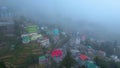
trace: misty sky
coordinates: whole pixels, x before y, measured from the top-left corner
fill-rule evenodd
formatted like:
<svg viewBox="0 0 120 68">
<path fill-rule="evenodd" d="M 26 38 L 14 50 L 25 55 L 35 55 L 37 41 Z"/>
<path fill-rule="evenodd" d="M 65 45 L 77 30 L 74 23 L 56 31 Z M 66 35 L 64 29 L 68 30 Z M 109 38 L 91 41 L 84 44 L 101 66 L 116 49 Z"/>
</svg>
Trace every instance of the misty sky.
<svg viewBox="0 0 120 68">
<path fill-rule="evenodd" d="M 27 15 L 33 17 L 34 17 L 34 16 L 39 18 L 39 16 L 46 17 L 46 19 L 48 19 L 52 21 L 55 19 L 59 19 L 60 17 L 60 21 L 62 19 L 67 19 L 71 21 L 76 21 L 78 22 L 70 23 L 75 25 L 76 24 L 81 20 L 86 20 L 84 21 L 89 22 L 93 23 L 92 22 L 103 25 L 104 26 L 108 29 L 112 30 L 116 30 L 120 25 L 120 1 L 118 0 L 0 0 L 1 4 L 0 2 L 1 5 L 6 5 L 13 8 L 14 9 L 16 9 L 18 13 L 23 13 L 21 14 Z"/>
</svg>

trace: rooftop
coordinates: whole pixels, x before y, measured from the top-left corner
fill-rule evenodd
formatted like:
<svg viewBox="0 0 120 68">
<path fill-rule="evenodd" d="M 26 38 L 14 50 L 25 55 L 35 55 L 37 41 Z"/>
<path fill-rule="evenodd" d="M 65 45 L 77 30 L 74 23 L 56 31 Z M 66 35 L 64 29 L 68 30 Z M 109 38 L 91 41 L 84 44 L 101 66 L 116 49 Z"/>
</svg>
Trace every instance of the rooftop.
<svg viewBox="0 0 120 68">
<path fill-rule="evenodd" d="M 0 26 L 11 25 L 15 24 L 13 23 L 15 22 L 0 22 Z"/>
</svg>

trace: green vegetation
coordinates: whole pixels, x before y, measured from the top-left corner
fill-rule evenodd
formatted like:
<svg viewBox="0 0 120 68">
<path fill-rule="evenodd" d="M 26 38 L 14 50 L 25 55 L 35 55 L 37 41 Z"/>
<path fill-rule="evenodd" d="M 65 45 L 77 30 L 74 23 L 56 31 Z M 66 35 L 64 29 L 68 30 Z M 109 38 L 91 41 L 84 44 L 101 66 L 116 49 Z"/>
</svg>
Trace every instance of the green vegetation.
<svg viewBox="0 0 120 68">
<path fill-rule="evenodd" d="M 60 68 L 66 67 L 64 68 L 70 68 L 76 64 L 76 61 L 72 58 L 70 53 L 68 51 L 67 54 L 63 59 L 63 60 L 60 64 Z"/>
<path fill-rule="evenodd" d="M 38 58 L 38 56 L 37 55 L 29 54 L 31 55 L 27 56 L 27 58 L 26 58 L 24 63 L 18 66 L 20 67 L 17 68 L 28 68 L 28 66 L 36 64 L 38 64 L 38 60 L 37 62 Z"/>
<path fill-rule="evenodd" d="M 120 62 L 109 61 L 105 61 L 105 60 L 99 57 L 95 57 L 94 60 L 99 67 L 100 65 L 100 68 L 120 68 Z"/>
<path fill-rule="evenodd" d="M 107 61 L 103 60 L 102 58 L 96 57 L 95 56 L 94 60 L 98 66 L 100 66 L 102 68 L 108 68 L 108 64 Z"/>
<path fill-rule="evenodd" d="M 0 61 L 0 68 L 7 68 L 4 63 L 5 62 Z"/>
</svg>

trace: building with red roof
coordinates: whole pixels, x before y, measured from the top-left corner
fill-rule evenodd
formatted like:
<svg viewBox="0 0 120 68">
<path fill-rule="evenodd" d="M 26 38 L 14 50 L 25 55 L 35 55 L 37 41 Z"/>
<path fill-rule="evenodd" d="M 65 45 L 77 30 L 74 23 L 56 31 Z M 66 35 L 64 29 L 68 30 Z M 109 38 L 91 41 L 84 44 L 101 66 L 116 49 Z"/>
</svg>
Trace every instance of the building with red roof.
<svg viewBox="0 0 120 68">
<path fill-rule="evenodd" d="M 88 57 L 86 55 L 82 54 L 79 55 L 81 56 L 79 56 L 81 60 L 86 61 L 84 60 L 88 60 Z"/>
<path fill-rule="evenodd" d="M 51 54 L 52 57 L 58 57 L 62 56 L 63 52 L 62 50 L 58 49 L 54 49 Z"/>
<path fill-rule="evenodd" d="M 62 62 L 63 56 L 64 58 L 63 50 L 59 49 L 54 49 L 51 54 L 52 57 L 54 61 L 56 61 L 58 64 L 61 60 Z"/>
</svg>

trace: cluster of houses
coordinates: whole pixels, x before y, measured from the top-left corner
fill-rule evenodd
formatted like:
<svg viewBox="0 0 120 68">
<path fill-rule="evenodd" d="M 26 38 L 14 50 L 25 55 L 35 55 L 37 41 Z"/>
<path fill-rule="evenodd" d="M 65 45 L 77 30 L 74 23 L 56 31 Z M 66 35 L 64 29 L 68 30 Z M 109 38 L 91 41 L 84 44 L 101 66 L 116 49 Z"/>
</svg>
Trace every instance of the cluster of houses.
<svg viewBox="0 0 120 68">
<path fill-rule="evenodd" d="M 89 64 L 88 62 L 90 62 L 91 65 L 91 63 L 95 66 L 93 67 L 89 67 L 89 65 L 88 66 L 87 68 L 99 68 L 97 67 L 99 66 L 95 65 L 94 58 L 97 56 L 104 58 L 106 60 L 108 60 L 107 54 L 106 56 L 107 53 L 104 51 L 99 49 L 99 50 L 94 49 L 91 45 L 88 45 L 84 43 L 86 41 L 84 40 L 88 40 L 87 39 L 85 35 L 81 35 L 77 32 L 75 33 L 71 33 L 70 46 L 70 50 L 74 59 L 81 65 L 85 65 Z M 108 58 L 110 59 L 116 62 L 120 62 L 120 60 L 118 56 L 116 55 L 112 55 Z M 91 38 L 90 37 L 90 41 L 94 42 L 96 40 Z M 97 43 L 99 41 L 98 39 Z M 100 40 L 99 44 L 101 42 Z"/>
<path fill-rule="evenodd" d="M 49 40 L 53 41 L 51 42 L 55 44 L 58 43 L 59 39 L 60 41 L 60 34 L 64 35 L 66 37 L 67 36 L 65 32 L 62 31 L 57 28 L 50 28 L 46 26 L 43 26 L 39 28 L 43 31 L 41 32 L 45 32 L 46 35 L 50 35 L 51 37 L 52 38 L 48 40 L 51 41 Z M 65 51 L 61 48 L 55 48 L 50 52 L 48 52 L 49 56 L 49 58 L 51 57 L 55 62 L 59 63 L 61 60 L 62 62 L 62 60 L 65 56 Z M 42 63 L 46 63 L 41 61 L 43 59 L 39 59 L 40 65 Z M 47 42 L 48 41 L 47 37 L 46 40 L 40 42 Z M 49 60 L 48 57 L 45 59 L 48 59 Z M 45 54 L 44 56 L 46 57 Z M 50 43 L 50 42 L 49 41 L 49 43 Z M 44 44 L 43 43 L 43 45 L 44 45 Z M 48 61 L 48 62 L 49 62 L 49 61 Z"/>
<path fill-rule="evenodd" d="M 44 47 L 46 47 L 46 48 L 50 46 L 50 41 L 49 37 L 45 34 L 44 34 L 40 31 L 45 31 L 46 33 L 45 29 L 46 30 L 48 29 L 45 27 L 41 27 L 41 29 L 38 25 L 32 24 L 33 25 L 29 25 L 25 26 L 25 30 L 26 30 L 25 34 L 23 34 L 21 35 L 22 41 L 24 44 L 31 43 L 29 42 L 34 42 L 38 43 Z"/>
</svg>

